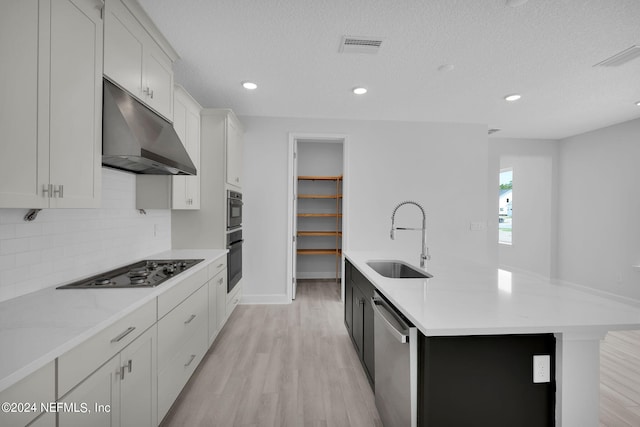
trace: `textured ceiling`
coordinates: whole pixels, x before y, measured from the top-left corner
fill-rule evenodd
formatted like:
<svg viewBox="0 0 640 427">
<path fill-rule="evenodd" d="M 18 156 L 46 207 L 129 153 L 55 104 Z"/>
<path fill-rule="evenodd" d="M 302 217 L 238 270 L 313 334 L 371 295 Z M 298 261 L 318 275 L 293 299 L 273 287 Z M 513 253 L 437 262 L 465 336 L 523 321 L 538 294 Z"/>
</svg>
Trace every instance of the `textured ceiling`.
<svg viewBox="0 0 640 427">
<path fill-rule="evenodd" d="M 531 0 L 519 7 L 510 7 L 504 0 L 138 0 L 181 57 L 175 64 L 176 78 L 204 107 L 231 107 L 238 115 L 384 120 L 481 123 L 501 130 L 496 137 L 560 138 L 640 117 L 640 108 L 634 104 L 640 100 L 640 57 L 620 67 L 592 67 L 597 63 L 633 45 L 640 44 L 640 0 Z M 339 44 L 343 35 L 381 37 L 384 41 L 378 54 L 339 54 Z M 256 82 L 260 88 L 249 93 L 240 86 L 245 79 Z M 522 93 L 522 100 L 507 104 L 502 98 L 509 93 Z M 350 92 L 354 86 L 366 86 L 370 92 L 358 97 Z M 438 71 L 442 64 L 454 64 L 453 70 Z"/>
</svg>

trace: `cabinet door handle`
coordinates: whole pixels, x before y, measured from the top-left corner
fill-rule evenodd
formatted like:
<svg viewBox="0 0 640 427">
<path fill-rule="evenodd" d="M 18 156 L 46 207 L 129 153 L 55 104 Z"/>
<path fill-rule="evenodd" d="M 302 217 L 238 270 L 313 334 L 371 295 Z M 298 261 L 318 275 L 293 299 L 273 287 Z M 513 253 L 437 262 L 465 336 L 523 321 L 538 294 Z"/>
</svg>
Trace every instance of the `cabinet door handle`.
<svg viewBox="0 0 640 427">
<path fill-rule="evenodd" d="M 147 86 L 143 91 L 144 95 L 145 94 L 150 97 L 149 98 L 153 99 L 153 90 L 149 89 L 151 88 Z"/>
<path fill-rule="evenodd" d="M 190 357 L 189 361 L 183 366 L 186 367 L 187 367 L 192 363 L 196 356 L 195 354 L 192 354 Z"/>
<path fill-rule="evenodd" d="M 127 364 L 128 372 L 131 373 L 132 371 L 132 359 L 129 359 Z"/>
<path fill-rule="evenodd" d="M 42 191 L 43 197 L 50 198 L 52 197 L 53 191 L 53 185 L 51 184 L 43 184 L 43 189 Z"/>
<path fill-rule="evenodd" d="M 222 284 L 224 279 L 222 277 L 218 280 L 218 284 L 221 285 Z"/>
<path fill-rule="evenodd" d="M 190 323 L 195 319 L 196 315 L 194 314 L 192 314 L 189 319 L 184 322 L 185 325 Z"/>
<path fill-rule="evenodd" d="M 62 198 L 64 197 L 63 186 L 64 185 L 58 185 L 57 188 L 54 185 L 53 196 L 53 197 L 57 197 Z"/>
<path fill-rule="evenodd" d="M 116 343 L 120 341 L 125 337 L 136 329 L 135 327 L 130 327 L 128 328 L 120 334 L 111 340 L 111 343 Z"/>
<path fill-rule="evenodd" d="M 116 372 L 116 377 L 120 377 L 120 380 L 124 380 L 125 376 L 125 366 L 121 366 Z"/>
</svg>

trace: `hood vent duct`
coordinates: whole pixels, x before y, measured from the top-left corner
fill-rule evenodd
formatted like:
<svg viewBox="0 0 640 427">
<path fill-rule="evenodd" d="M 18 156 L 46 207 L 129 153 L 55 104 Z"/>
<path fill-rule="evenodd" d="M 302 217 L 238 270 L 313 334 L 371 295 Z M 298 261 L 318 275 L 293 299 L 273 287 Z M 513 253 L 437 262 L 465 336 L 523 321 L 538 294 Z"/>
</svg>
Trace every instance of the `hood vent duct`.
<svg viewBox="0 0 640 427">
<path fill-rule="evenodd" d="M 377 54 L 381 47 L 383 40 L 380 38 L 365 37 L 343 36 L 339 51 L 341 53 L 358 53 Z"/>
<path fill-rule="evenodd" d="M 162 175 L 196 175 L 197 171 L 187 152 L 170 122 L 161 117 L 132 96 L 108 80 L 104 79 L 103 84 L 103 148 L 102 165 L 139 174 Z"/>
</svg>

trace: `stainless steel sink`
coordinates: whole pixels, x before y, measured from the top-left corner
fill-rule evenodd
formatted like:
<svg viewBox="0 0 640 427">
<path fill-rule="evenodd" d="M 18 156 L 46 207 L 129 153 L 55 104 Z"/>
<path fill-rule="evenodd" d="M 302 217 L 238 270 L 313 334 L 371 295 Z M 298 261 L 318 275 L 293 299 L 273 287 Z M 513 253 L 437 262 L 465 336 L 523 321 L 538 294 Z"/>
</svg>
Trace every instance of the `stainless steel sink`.
<svg viewBox="0 0 640 427">
<path fill-rule="evenodd" d="M 430 278 L 434 276 L 424 271 L 418 269 L 410 265 L 400 261 L 378 260 L 380 261 L 368 261 L 366 264 L 379 274 L 388 278 Z"/>
</svg>

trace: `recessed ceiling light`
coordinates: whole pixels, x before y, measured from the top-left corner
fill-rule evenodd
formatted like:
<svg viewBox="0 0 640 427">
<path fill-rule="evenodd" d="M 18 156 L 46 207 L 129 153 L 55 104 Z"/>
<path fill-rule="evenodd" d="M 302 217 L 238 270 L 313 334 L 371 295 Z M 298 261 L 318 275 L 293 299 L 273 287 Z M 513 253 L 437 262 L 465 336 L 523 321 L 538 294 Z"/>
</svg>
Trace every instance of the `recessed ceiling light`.
<svg viewBox="0 0 640 427">
<path fill-rule="evenodd" d="M 246 81 L 242 83 L 242 85 L 243 87 L 248 90 L 254 90 L 258 87 L 256 83 Z"/>
<path fill-rule="evenodd" d="M 519 94 L 511 94 L 506 96 L 505 95 L 504 99 L 509 102 L 513 102 L 518 100 L 521 99 L 521 95 Z"/>
<path fill-rule="evenodd" d="M 639 101 L 635 103 L 635 105 L 640 107 L 640 101 Z"/>
<path fill-rule="evenodd" d="M 367 93 L 367 89 L 363 87 L 357 87 L 353 89 L 353 93 L 357 95 L 362 95 L 366 93 Z"/>
<path fill-rule="evenodd" d="M 448 71 L 452 71 L 455 68 L 453 64 L 443 64 L 438 67 L 438 71 L 444 72 Z"/>
<path fill-rule="evenodd" d="M 529 0 L 507 0 L 506 3 L 507 6 L 514 7 L 514 8 L 517 7 L 524 5 Z"/>
</svg>

